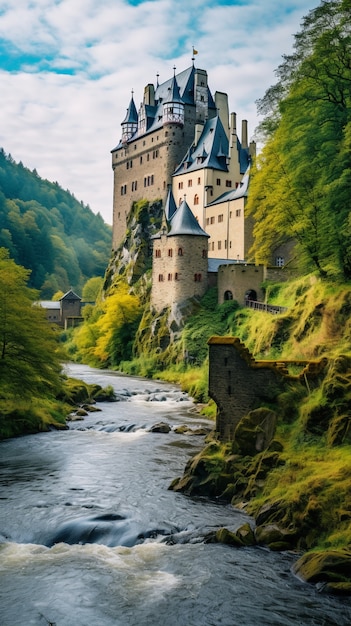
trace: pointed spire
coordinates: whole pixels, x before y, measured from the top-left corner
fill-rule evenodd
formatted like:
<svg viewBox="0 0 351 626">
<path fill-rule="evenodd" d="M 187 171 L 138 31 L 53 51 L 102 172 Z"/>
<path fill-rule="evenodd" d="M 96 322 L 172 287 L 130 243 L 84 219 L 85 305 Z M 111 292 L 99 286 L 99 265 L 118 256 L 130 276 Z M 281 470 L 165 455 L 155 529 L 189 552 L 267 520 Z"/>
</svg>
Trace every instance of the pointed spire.
<svg viewBox="0 0 351 626">
<path fill-rule="evenodd" d="M 176 67 L 175 69 L 175 65 L 173 69 L 174 71 L 174 75 L 172 79 L 171 85 L 169 89 L 169 94 L 166 100 L 166 102 L 182 102 L 182 99 L 180 95 L 180 92 L 175 73 Z"/>
<path fill-rule="evenodd" d="M 202 229 L 187 203 L 184 197 L 184 199 L 177 210 L 172 219 L 171 226 L 168 236 L 184 235 L 188 235 L 201 236 L 209 237 L 209 235 Z"/>
<path fill-rule="evenodd" d="M 138 116 L 133 96 L 133 89 L 131 93 L 131 98 L 127 111 L 125 119 L 122 122 L 122 124 L 131 123 L 136 123 L 137 125 L 138 120 Z"/>
<path fill-rule="evenodd" d="M 165 205 L 164 210 L 165 217 L 168 223 L 169 222 L 170 222 L 173 217 L 173 216 L 177 210 L 177 208 L 174 197 L 171 187 L 169 187 L 169 188 Z"/>
</svg>

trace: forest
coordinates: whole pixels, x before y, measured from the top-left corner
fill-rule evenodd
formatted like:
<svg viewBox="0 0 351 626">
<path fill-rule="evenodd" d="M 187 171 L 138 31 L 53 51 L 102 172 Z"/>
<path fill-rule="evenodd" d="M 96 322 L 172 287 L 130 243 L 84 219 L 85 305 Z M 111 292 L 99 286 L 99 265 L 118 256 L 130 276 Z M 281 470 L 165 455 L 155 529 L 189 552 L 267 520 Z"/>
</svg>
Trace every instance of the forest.
<svg viewBox="0 0 351 626">
<path fill-rule="evenodd" d="M 30 271 L 28 282 L 29 287 L 39 290 L 41 299 L 49 299 L 58 291 L 65 292 L 71 287 L 80 294 L 87 279 L 96 276 L 103 276 L 111 253 L 111 229 L 103 220 L 100 214 L 95 215 L 89 207 L 80 202 L 68 191 L 63 190 L 57 182 L 52 183 L 39 177 L 36 170 L 31 171 L 20 162 L 16 163 L 2 148 L 0 154 L 0 247 L 6 248 L 15 262 Z"/>
</svg>

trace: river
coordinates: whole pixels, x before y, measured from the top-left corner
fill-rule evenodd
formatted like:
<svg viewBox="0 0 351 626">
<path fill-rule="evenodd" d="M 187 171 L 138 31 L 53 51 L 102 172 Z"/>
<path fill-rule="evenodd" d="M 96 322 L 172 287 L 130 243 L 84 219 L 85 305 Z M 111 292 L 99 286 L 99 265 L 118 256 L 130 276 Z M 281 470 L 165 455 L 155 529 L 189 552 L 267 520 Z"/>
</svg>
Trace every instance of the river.
<svg viewBox="0 0 351 626">
<path fill-rule="evenodd" d="M 181 475 L 188 459 L 203 446 L 203 436 L 176 434 L 173 427 L 186 423 L 193 429 L 210 424 L 196 413 L 192 401 L 176 387 L 168 384 L 121 376 L 112 372 L 91 369 L 83 365 L 69 365 L 69 374 L 105 386 L 112 384 L 119 397 L 119 402 L 97 404 L 101 411 L 91 413 L 81 421 L 70 422 L 70 429 L 12 439 L 0 443 L 0 626 L 187 626 L 349 626 L 351 622 L 351 600 L 319 594 L 314 586 L 304 584 L 290 573 L 296 556 L 290 553 L 274 553 L 258 547 L 237 549 L 218 544 L 204 543 L 203 538 L 209 530 L 224 526 L 235 529 L 248 519 L 245 514 L 230 507 L 197 498 L 190 498 L 167 489 L 172 479 Z M 170 433 L 152 433 L 147 428 L 162 420 L 173 426 Z"/>
</svg>

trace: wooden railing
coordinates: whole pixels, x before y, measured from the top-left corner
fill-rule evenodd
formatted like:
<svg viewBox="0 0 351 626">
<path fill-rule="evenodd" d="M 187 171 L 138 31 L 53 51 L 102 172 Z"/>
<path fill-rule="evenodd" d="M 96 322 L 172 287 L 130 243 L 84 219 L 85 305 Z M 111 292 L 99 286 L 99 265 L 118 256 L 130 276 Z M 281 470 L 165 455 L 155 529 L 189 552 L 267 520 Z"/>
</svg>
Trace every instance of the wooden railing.
<svg viewBox="0 0 351 626">
<path fill-rule="evenodd" d="M 245 306 L 252 309 L 267 312 L 273 314 L 278 314 L 283 313 L 287 311 L 287 307 L 283 307 L 279 306 L 251 300 L 246 300 L 245 302 Z"/>
</svg>

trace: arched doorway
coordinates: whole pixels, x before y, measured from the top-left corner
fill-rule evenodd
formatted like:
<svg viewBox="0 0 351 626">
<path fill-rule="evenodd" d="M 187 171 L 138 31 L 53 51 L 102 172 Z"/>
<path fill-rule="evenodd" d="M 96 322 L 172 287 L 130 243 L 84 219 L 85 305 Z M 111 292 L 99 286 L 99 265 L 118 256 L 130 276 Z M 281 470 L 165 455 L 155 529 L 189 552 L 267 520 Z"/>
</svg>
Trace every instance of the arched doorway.
<svg viewBox="0 0 351 626">
<path fill-rule="evenodd" d="M 232 300 L 233 300 L 233 295 L 231 291 L 230 290 L 226 290 L 224 294 L 224 299 L 225 301 Z"/>
<path fill-rule="evenodd" d="M 251 289 L 250 289 L 246 291 L 245 296 L 245 301 L 249 300 L 250 301 L 257 301 L 257 294 L 255 290 Z"/>
</svg>

